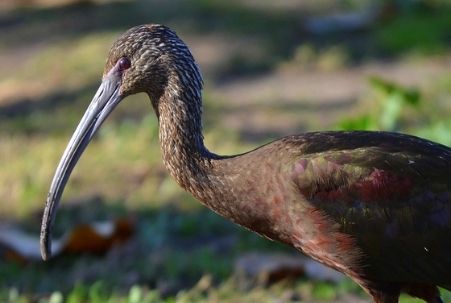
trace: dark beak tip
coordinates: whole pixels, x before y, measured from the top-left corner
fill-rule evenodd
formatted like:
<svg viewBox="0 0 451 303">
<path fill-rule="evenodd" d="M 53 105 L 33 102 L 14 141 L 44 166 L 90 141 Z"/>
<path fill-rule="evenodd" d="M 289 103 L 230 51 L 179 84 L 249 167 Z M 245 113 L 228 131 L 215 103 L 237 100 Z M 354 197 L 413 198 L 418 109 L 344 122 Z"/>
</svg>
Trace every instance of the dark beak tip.
<svg viewBox="0 0 451 303">
<path fill-rule="evenodd" d="M 51 244 L 50 240 L 46 239 L 41 237 L 40 246 L 40 248 L 41 256 L 44 261 L 48 261 L 51 257 Z"/>
<path fill-rule="evenodd" d="M 47 248 L 43 249 L 41 247 L 41 256 L 43 261 L 48 261 L 50 258 L 51 257 L 51 253 Z"/>
<path fill-rule="evenodd" d="M 51 257 L 51 241 L 49 227 L 47 220 L 44 218 L 42 223 L 40 237 L 40 250 L 41 256 L 44 261 L 48 261 Z"/>
</svg>

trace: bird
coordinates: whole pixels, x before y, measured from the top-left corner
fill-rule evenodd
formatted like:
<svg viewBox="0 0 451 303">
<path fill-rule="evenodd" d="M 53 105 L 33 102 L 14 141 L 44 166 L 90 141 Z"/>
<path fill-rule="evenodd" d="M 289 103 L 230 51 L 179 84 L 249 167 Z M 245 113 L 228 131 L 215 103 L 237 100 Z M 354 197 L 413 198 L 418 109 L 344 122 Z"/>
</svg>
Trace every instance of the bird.
<svg viewBox="0 0 451 303">
<path fill-rule="evenodd" d="M 40 238 L 42 258 L 46 261 L 51 255 L 51 233 L 57 207 L 71 172 L 90 141 L 114 108 L 130 94 L 147 93 L 159 124 L 159 140 L 163 163 L 176 182 L 208 208 L 231 221 L 267 238 L 287 244 L 325 265 L 345 274 L 363 288 L 375 303 L 397 303 L 402 292 L 430 303 L 442 302 L 438 286 L 451 291 L 451 148 L 414 136 L 400 133 L 377 131 L 336 131 L 310 132 L 284 137 L 245 153 L 234 155 L 218 155 L 208 150 L 204 143 L 202 132 L 202 92 L 203 82 L 200 70 L 188 47 L 171 28 L 157 24 L 146 24 L 130 28 L 114 42 L 108 54 L 101 83 L 97 91 L 73 134 L 56 169 L 47 198 L 43 214 Z"/>
</svg>

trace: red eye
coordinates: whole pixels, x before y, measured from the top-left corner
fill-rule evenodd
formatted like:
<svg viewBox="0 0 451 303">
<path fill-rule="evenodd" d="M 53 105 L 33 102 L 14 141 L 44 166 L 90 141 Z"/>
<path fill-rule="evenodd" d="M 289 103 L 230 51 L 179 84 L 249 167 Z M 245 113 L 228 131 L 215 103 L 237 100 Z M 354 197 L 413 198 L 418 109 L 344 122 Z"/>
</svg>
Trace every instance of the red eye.
<svg viewBox="0 0 451 303">
<path fill-rule="evenodd" d="M 129 68 L 130 68 L 131 64 L 130 60 L 126 57 L 123 57 L 119 59 L 118 63 L 117 63 L 120 70 L 121 71 L 123 71 Z"/>
</svg>

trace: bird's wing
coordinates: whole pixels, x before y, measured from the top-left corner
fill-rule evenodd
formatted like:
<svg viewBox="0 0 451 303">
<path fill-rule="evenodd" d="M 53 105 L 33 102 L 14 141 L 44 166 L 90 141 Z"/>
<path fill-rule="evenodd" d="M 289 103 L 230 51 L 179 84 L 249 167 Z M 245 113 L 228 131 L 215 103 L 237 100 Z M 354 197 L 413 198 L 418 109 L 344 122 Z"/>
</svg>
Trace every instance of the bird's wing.
<svg viewBox="0 0 451 303">
<path fill-rule="evenodd" d="M 451 284 L 451 192 L 451 149 L 446 147 L 413 137 L 387 133 L 367 133 L 363 132 L 350 135 L 345 133 L 311 134 L 319 137 L 321 144 L 328 147 L 302 145 L 302 155 L 297 157 L 293 169 L 293 180 L 300 192 L 308 203 L 320 211 L 336 225 L 339 232 L 354 238 L 364 258 L 363 262 L 366 267 L 366 274 L 377 279 L 384 279 L 422 281 L 434 281 L 445 286 Z"/>
</svg>

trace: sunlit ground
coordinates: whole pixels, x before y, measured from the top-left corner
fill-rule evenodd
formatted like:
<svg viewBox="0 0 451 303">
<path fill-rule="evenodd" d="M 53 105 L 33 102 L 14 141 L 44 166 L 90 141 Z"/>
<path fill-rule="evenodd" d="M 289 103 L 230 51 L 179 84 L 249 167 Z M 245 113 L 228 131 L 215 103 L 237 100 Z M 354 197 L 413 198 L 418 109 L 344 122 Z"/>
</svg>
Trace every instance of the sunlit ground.
<svg viewBox="0 0 451 303">
<path fill-rule="evenodd" d="M 0 153 L 0 217 L 3 223 L 14 224 L 31 233 L 38 234 L 42 207 L 55 167 L 71 133 L 99 84 L 107 52 L 115 37 L 131 26 L 144 23 L 163 23 L 175 29 L 190 47 L 204 74 L 204 120 L 206 145 L 219 154 L 239 153 L 284 135 L 313 130 L 338 129 L 381 129 L 408 132 L 451 146 L 451 59 L 449 35 L 451 8 L 437 1 L 429 5 L 420 3 L 369 9 L 368 1 L 304 1 L 302 5 L 290 0 L 275 3 L 268 1 L 63 1 L 8 1 L 0 5 Z M 368 302 L 368 297 L 350 280 L 334 283 L 302 278 L 269 285 L 252 284 L 245 287 L 237 279 L 233 263 L 243 254 L 254 252 L 297 254 L 293 250 L 261 238 L 232 224 L 205 209 L 172 181 L 162 165 L 158 142 L 157 122 L 146 96 L 139 95 L 127 99 L 113 114 L 82 158 L 66 189 L 56 225 L 58 235 L 82 222 L 128 217 L 136 223 L 136 232 L 130 241 L 109 251 L 103 256 L 81 255 L 61 256 L 48 263 L 10 260 L 0 247 L 0 302 L 7 302 L 320 302 Z M 361 10 L 366 8 L 375 14 L 374 20 L 356 28 L 314 28 L 321 16 Z M 444 297 L 451 303 L 451 293 L 444 291 Z M 416 302 L 403 296 L 402 302 Z"/>
</svg>

